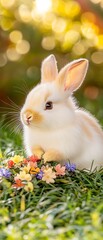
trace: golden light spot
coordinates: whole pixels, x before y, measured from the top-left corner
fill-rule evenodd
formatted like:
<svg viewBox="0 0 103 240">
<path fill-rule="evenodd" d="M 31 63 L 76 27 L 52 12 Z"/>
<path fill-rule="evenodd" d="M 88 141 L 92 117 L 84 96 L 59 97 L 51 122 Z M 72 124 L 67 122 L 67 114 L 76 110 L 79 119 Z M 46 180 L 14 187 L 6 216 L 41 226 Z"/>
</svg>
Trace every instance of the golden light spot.
<svg viewBox="0 0 103 240">
<path fill-rule="evenodd" d="M 56 20 L 55 18 L 52 24 L 52 28 L 54 32 L 59 33 L 63 33 L 65 31 L 66 27 L 66 21 L 64 19 L 60 18 L 56 18 Z"/>
<path fill-rule="evenodd" d="M 83 40 L 82 40 L 78 42 L 73 46 L 72 52 L 73 50 L 74 54 L 78 55 L 78 56 L 83 54 L 87 51 L 88 47 L 85 41 Z"/>
<path fill-rule="evenodd" d="M 91 39 L 96 42 L 97 40 L 97 35 L 99 30 L 97 26 L 94 24 L 90 22 L 85 22 L 85 20 L 81 26 L 81 31 L 84 37 L 88 38 L 86 39 Z"/>
<path fill-rule="evenodd" d="M 71 18 L 73 18 L 79 14 L 81 9 L 80 10 L 80 6 L 78 2 L 74 1 L 67 1 L 67 3 L 65 5 L 65 14 Z"/>
<path fill-rule="evenodd" d="M 38 24 L 39 22 L 40 24 L 41 18 L 40 14 L 39 16 L 35 8 L 35 5 L 31 12 L 31 16 L 34 22 Z"/>
<path fill-rule="evenodd" d="M 19 11 L 19 15 L 22 21 L 25 22 L 30 22 L 31 20 L 31 12 L 28 7 L 24 4 L 21 4 L 18 10 Z"/>
<path fill-rule="evenodd" d="M 54 14 L 49 12 L 50 13 L 47 12 L 46 14 L 42 16 L 42 20 L 43 24 L 46 29 L 50 29 L 51 31 L 51 27 L 54 20 L 56 18 Z"/>
<path fill-rule="evenodd" d="M 95 64 L 99 64 L 103 63 L 103 51 L 96 51 L 98 52 L 94 52 L 91 57 L 91 59 Z"/>
<path fill-rule="evenodd" d="M 50 10 L 52 6 L 52 4 L 51 0 L 35 0 L 35 5 L 37 13 L 42 14 L 43 14 Z"/>
<path fill-rule="evenodd" d="M 20 31 L 16 30 L 14 31 L 12 31 L 9 36 L 11 41 L 14 43 L 16 43 L 22 39 L 22 33 Z"/>
<path fill-rule="evenodd" d="M 92 3 L 97 4 L 101 2 L 101 0 L 91 0 L 91 2 L 94 2 Z"/>
<path fill-rule="evenodd" d="M 44 37 L 41 44 L 43 48 L 47 50 L 51 50 L 54 49 L 56 44 L 55 45 L 55 41 L 54 37 L 50 36 L 46 37 Z"/>
<path fill-rule="evenodd" d="M 30 43 L 29 42 L 25 40 L 20 40 L 22 41 L 17 42 L 16 49 L 17 53 L 21 54 L 25 54 L 29 52 L 30 48 Z"/>
<path fill-rule="evenodd" d="M 7 18 L 2 18 L 0 21 L 0 25 L 3 30 L 6 31 L 10 30 L 13 26 L 13 21 L 11 19 Z"/>
<path fill-rule="evenodd" d="M 6 8 L 9 8 L 13 6 L 15 2 L 15 0 L 0 0 L 1 5 Z"/>
<path fill-rule="evenodd" d="M 79 40 L 80 36 L 79 32 L 74 30 L 71 30 L 69 31 L 65 34 L 64 41 L 62 46 L 65 51 L 66 49 L 71 48 L 71 46 L 77 42 Z"/>
<path fill-rule="evenodd" d="M 17 52 L 15 48 L 8 48 L 6 54 L 7 54 L 7 58 L 11 61 L 16 61 L 20 59 L 21 55 L 18 53 Z"/>
</svg>

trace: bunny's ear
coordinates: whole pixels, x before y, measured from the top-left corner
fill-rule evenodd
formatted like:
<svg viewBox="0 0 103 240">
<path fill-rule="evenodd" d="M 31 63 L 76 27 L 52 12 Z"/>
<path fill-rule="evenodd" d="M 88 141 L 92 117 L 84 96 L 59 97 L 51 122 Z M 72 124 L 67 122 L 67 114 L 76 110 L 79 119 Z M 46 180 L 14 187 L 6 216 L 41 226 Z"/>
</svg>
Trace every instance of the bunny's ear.
<svg viewBox="0 0 103 240">
<path fill-rule="evenodd" d="M 64 90 L 69 90 L 69 92 L 71 92 L 75 91 L 79 88 L 83 81 L 85 77 L 88 67 L 88 60 L 86 59 L 78 59 L 80 60 L 76 60 L 68 64 L 63 68 L 61 70 L 59 73 L 57 81 L 58 82 L 60 86 L 64 88 Z"/>
<path fill-rule="evenodd" d="M 45 59 L 42 64 L 41 73 L 41 81 L 42 83 L 54 81 L 56 78 L 58 74 L 58 72 L 56 60 L 54 55 L 51 55 Z"/>
</svg>

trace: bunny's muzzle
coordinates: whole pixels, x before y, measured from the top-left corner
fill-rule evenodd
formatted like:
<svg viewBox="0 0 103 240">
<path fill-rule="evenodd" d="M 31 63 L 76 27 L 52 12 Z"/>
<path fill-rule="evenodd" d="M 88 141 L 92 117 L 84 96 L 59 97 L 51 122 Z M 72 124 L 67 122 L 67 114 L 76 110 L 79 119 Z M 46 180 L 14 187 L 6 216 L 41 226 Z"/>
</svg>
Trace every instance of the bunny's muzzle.
<svg viewBox="0 0 103 240">
<path fill-rule="evenodd" d="M 33 111 L 27 110 L 25 111 L 21 111 L 21 115 L 20 113 L 21 117 L 21 119 L 22 123 L 28 126 L 34 123 L 35 124 L 36 123 L 40 123 L 42 121 L 42 117 L 40 113 L 36 111 Z"/>
</svg>

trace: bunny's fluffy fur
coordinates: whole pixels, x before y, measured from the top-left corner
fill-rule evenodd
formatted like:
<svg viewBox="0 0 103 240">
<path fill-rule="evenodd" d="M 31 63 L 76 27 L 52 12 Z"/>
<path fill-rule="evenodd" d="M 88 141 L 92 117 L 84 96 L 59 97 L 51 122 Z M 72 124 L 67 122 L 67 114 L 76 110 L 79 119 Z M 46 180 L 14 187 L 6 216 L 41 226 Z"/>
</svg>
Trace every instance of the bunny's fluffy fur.
<svg viewBox="0 0 103 240">
<path fill-rule="evenodd" d="M 80 86 L 84 79 L 87 70 L 88 64 L 87 59 L 80 59 L 73 62 L 67 65 L 58 73 L 55 58 L 52 54 L 46 59 L 45 59 L 42 65 L 41 84 L 37 85 L 28 95 L 26 99 L 25 103 L 21 111 L 21 120 L 23 124 L 24 128 L 24 142 L 26 149 L 28 155 L 35 154 L 39 156 L 43 155 L 45 161 L 61 161 L 66 162 L 70 160 L 71 163 L 75 163 L 78 169 L 90 169 L 93 161 L 93 168 L 103 166 L 103 133 L 101 128 L 97 121 L 94 117 L 84 110 L 78 109 L 71 95 L 73 91 L 74 91 Z M 53 109 L 46 109 L 45 107 L 47 102 L 53 102 Z"/>
</svg>

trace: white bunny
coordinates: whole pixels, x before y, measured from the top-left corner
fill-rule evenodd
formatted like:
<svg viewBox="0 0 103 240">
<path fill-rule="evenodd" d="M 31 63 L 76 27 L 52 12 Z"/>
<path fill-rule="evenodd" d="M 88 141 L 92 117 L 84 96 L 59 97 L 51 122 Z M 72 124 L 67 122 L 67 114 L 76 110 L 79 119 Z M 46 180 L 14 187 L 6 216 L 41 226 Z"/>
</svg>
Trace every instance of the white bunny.
<svg viewBox="0 0 103 240">
<path fill-rule="evenodd" d="M 54 55 L 50 55 L 49 57 L 44 60 L 42 64 L 41 75 L 41 83 L 39 84 L 31 90 L 27 97 L 24 105 L 21 111 L 21 120 L 23 124 L 24 132 L 24 142 L 26 150 L 28 155 L 34 154 L 39 157 L 43 154 L 44 161 L 59 161 L 75 163 L 78 169 L 90 169 L 93 161 L 93 168 L 103 166 L 103 133 L 101 128 L 97 121 L 91 114 L 84 110 L 80 109 L 75 105 L 75 101 L 71 97 L 72 93 L 78 89 L 82 83 L 85 77 L 87 71 L 88 65 L 88 59 L 79 59 L 72 62 L 63 67 L 59 73 L 58 73 L 56 61 Z"/>
</svg>

